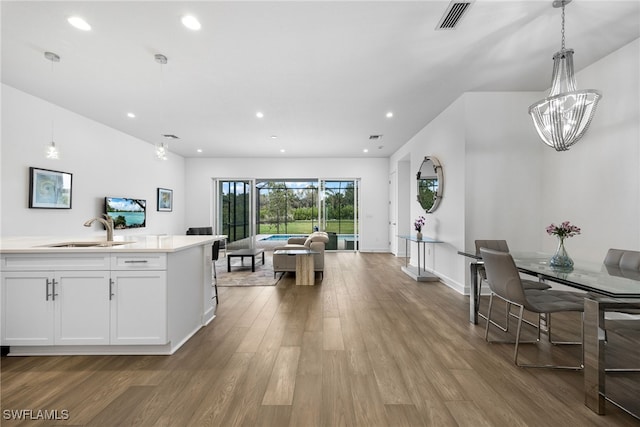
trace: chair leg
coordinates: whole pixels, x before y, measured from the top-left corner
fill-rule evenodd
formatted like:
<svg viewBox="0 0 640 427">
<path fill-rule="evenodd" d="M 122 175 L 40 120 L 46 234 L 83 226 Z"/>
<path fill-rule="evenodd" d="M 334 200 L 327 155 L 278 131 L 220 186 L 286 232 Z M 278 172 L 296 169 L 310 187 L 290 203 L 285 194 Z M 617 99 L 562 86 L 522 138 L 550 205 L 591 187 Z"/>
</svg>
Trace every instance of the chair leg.
<svg viewBox="0 0 640 427">
<path fill-rule="evenodd" d="M 493 298 L 494 294 L 492 292 L 489 300 L 489 304 L 486 319 L 487 317 L 487 320 L 485 328 L 485 340 L 488 341 L 490 340 L 488 338 L 490 322 L 492 308 L 493 302 Z"/>
<path fill-rule="evenodd" d="M 574 341 L 553 341 L 552 336 L 552 328 L 551 315 L 549 312 L 547 315 L 547 328 L 548 340 L 551 344 L 556 345 L 580 345 L 582 344 L 581 340 L 580 342 Z"/>
<path fill-rule="evenodd" d="M 516 341 L 510 340 L 489 340 L 488 336 L 489 334 L 489 328 L 491 324 L 492 324 L 505 332 L 507 331 L 492 321 L 487 321 L 485 331 L 485 340 L 490 343 L 507 343 L 511 344 L 519 342 L 517 338 Z M 490 296 L 489 307 L 488 311 L 487 316 L 490 319 L 493 303 L 493 298 L 495 294 L 492 292 Z M 523 341 L 520 343 L 537 343 L 540 339 L 540 333 L 538 327 L 538 335 L 536 341 Z M 521 308 L 521 313 L 525 309 L 521 306 L 506 300 L 504 301 L 510 305 L 516 305 Z M 518 326 L 521 327 L 520 321 Z M 520 329 L 518 329 L 519 334 Z"/>
<path fill-rule="evenodd" d="M 582 370 L 584 367 L 584 351 L 581 351 L 580 366 L 555 365 L 545 364 L 544 365 L 526 364 L 522 364 L 518 362 L 518 352 L 520 332 L 524 308 L 522 306 L 519 314 L 518 327 L 516 337 L 516 344 L 514 354 L 514 362 L 518 367 L 541 368 L 547 368 L 569 370 Z M 554 343 L 550 341 L 554 344 L 582 345 L 582 341 L 578 342 L 558 342 Z M 584 321 L 584 313 L 581 313 L 581 325 Z M 549 336 L 551 332 L 551 327 L 549 322 Z M 540 328 L 538 328 L 538 336 L 540 336 Z M 583 330 L 581 327 L 581 338 L 583 334 Z"/>
<path fill-rule="evenodd" d="M 510 303 L 506 302 L 506 308 L 505 323 L 505 327 L 492 320 L 489 320 L 490 314 L 486 315 L 482 314 L 483 313 L 478 312 L 478 316 L 490 322 L 495 326 L 504 332 L 507 332 L 509 328 L 509 321 Z M 479 283 L 477 293 L 478 297 L 477 301 L 480 302 L 481 287 L 481 283 Z"/>
</svg>

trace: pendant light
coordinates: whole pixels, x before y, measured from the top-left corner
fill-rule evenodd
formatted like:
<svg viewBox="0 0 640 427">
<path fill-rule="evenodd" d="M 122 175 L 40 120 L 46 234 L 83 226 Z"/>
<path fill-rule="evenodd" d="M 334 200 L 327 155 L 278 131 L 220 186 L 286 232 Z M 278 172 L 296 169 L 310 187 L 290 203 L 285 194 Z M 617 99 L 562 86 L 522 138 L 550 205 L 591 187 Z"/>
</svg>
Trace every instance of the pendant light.
<svg viewBox="0 0 640 427">
<path fill-rule="evenodd" d="M 561 50 L 553 56 L 554 63 L 551 89 L 548 97 L 530 106 L 529 111 L 537 131 L 544 143 L 558 151 L 566 151 L 584 135 L 590 124 L 596 109 L 598 101 L 602 96 L 599 91 L 591 89 L 577 90 L 573 62 L 573 49 L 565 49 L 565 5 L 571 2 L 571 0 L 559 0 L 552 3 L 554 8 L 562 8 L 562 37 Z"/>
<path fill-rule="evenodd" d="M 55 144 L 53 136 L 54 132 L 54 110 L 52 105 L 51 110 L 51 140 L 46 146 L 45 155 L 47 159 L 58 160 L 60 155 L 59 151 Z M 45 58 L 51 62 L 51 67 L 52 81 L 53 83 L 53 71 L 54 63 L 60 62 L 60 56 L 52 52 L 47 52 L 44 53 Z"/>
<path fill-rule="evenodd" d="M 168 142 L 162 141 L 155 144 L 155 154 L 158 160 L 168 160 Z M 163 88 L 163 66 L 167 64 L 168 60 L 166 56 L 161 54 L 156 54 L 154 57 L 155 61 L 160 65 L 160 84 L 161 88 L 160 93 L 162 96 Z M 160 105 L 161 111 L 164 111 L 164 106 L 161 98 Z M 163 126 L 165 121 L 163 117 Z"/>
</svg>

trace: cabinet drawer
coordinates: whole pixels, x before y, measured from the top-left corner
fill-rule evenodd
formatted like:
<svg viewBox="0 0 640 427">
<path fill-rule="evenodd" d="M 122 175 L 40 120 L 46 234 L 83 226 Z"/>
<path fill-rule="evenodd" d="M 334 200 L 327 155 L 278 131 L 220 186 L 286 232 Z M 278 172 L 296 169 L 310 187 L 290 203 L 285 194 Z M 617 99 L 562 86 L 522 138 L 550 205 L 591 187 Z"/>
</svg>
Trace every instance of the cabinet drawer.
<svg viewBox="0 0 640 427">
<path fill-rule="evenodd" d="M 126 254 L 111 254 L 111 270 L 140 270 L 144 269 L 149 270 L 165 270 L 167 264 L 165 252 L 156 254 L 152 253 L 137 254 L 128 253 Z"/>
<path fill-rule="evenodd" d="M 109 270 L 110 266 L 110 254 L 90 253 L 84 254 L 6 254 L 1 257 L 1 267 L 3 271 L 35 271 L 58 270 Z"/>
</svg>

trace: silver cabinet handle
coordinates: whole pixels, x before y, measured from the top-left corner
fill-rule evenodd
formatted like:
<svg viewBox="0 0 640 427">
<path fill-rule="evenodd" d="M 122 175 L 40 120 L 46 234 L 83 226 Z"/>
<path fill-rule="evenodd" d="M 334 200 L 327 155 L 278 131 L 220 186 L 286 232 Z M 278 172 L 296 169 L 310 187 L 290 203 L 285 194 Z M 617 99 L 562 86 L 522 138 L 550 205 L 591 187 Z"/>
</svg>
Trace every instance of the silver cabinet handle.
<svg viewBox="0 0 640 427">
<path fill-rule="evenodd" d="M 45 299 L 47 302 L 52 295 L 49 292 L 49 286 L 51 285 L 51 281 L 48 279 L 46 279 L 46 284 L 45 295 L 46 297 Z"/>
<path fill-rule="evenodd" d="M 124 263 L 148 263 L 148 260 L 125 260 Z"/>
<path fill-rule="evenodd" d="M 113 295 L 114 297 L 113 288 L 114 283 L 113 279 L 110 279 L 109 282 L 109 300 L 112 300 Z"/>
<path fill-rule="evenodd" d="M 52 299 L 54 302 L 57 295 L 58 297 L 58 293 L 56 293 L 56 285 L 60 283 L 55 281 L 57 280 L 53 279 L 52 282 Z"/>
</svg>

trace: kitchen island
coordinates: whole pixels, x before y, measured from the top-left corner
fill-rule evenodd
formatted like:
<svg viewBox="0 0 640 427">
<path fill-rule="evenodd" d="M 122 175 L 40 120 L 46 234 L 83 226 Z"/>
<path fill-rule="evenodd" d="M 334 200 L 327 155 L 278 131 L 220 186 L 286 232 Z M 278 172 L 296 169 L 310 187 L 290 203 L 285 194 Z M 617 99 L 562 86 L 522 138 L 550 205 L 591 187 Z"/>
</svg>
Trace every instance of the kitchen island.
<svg viewBox="0 0 640 427">
<path fill-rule="evenodd" d="M 202 327 L 215 318 L 216 301 L 211 276 L 211 249 L 213 241 L 225 239 L 224 235 L 131 236 L 108 242 L 97 239 L 58 237 L 4 237 L 0 242 L 1 291 L 0 295 L 1 345 L 10 347 L 9 355 L 126 354 L 172 354 Z"/>
</svg>

